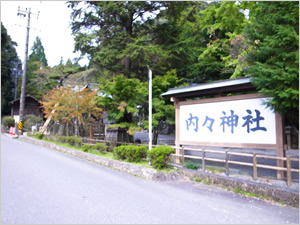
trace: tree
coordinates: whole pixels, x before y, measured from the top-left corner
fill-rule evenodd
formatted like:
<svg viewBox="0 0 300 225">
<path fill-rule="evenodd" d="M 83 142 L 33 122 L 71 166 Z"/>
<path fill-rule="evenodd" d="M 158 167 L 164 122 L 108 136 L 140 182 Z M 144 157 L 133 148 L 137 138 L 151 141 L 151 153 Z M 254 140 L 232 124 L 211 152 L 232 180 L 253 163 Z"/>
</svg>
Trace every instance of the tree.
<svg viewBox="0 0 300 225">
<path fill-rule="evenodd" d="M 282 1 L 279 2 L 256 2 L 259 10 L 255 10 L 250 16 L 251 23 L 246 27 L 245 34 L 249 41 L 249 45 L 253 46 L 253 51 L 247 55 L 248 68 L 245 73 L 253 76 L 255 85 L 260 90 L 258 91 L 274 98 L 267 105 L 284 114 L 286 119 L 290 124 L 298 127 L 299 123 L 299 2 L 290 1 L 286 2 Z"/>
<path fill-rule="evenodd" d="M 10 112 L 10 107 L 8 103 L 13 100 L 14 81 L 13 78 L 12 74 L 13 68 L 16 68 L 15 64 L 21 64 L 20 60 L 18 59 L 16 51 L 15 46 L 17 46 L 17 43 L 13 42 L 7 32 L 7 30 L 1 22 L 1 111 L 2 115 L 9 114 Z"/>
<path fill-rule="evenodd" d="M 32 61 L 37 61 L 41 62 L 43 66 L 48 66 L 47 60 L 45 54 L 44 48 L 42 44 L 41 39 L 37 36 L 35 41 L 34 42 L 33 47 L 31 49 L 32 53 L 29 56 L 29 61 L 34 62 Z"/>
<path fill-rule="evenodd" d="M 241 34 L 244 27 L 248 21 L 241 10 L 241 6 L 233 2 L 225 2 L 217 2 L 211 3 L 208 8 L 200 12 L 201 16 L 198 20 L 201 29 L 206 35 L 205 39 L 207 40 L 206 47 L 202 49 L 202 51 L 198 58 L 199 62 L 195 65 L 200 73 L 203 81 L 211 81 L 223 79 L 228 79 L 234 72 L 236 64 L 231 61 L 232 47 L 232 42 L 237 36 Z"/>
<path fill-rule="evenodd" d="M 156 12 L 162 4 L 159 2 L 144 1 L 124 2 L 117 2 L 101 1 L 99 2 L 86 2 L 84 7 L 78 2 L 68 2 L 68 7 L 71 7 L 73 11 L 71 16 L 73 21 L 71 25 L 72 31 L 75 38 L 75 50 L 79 51 L 83 54 L 89 54 L 93 62 L 97 64 L 103 69 L 109 70 L 113 74 L 125 74 L 128 78 L 132 72 L 137 76 L 141 74 L 136 71 L 141 67 L 137 67 L 132 63 L 136 59 L 144 60 L 142 56 L 147 56 L 146 63 L 149 59 L 153 59 L 153 55 L 159 57 L 161 51 L 154 45 L 152 50 L 147 35 L 147 21 L 154 20 L 145 16 L 150 15 Z M 143 74 L 147 74 L 146 66 Z"/>
<path fill-rule="evenodd" d="M 202 80 L 197 80 L 201 74 L 195 65 L 198 61 L 198 58 L 206 44 L 205 35 L 198 22 L 201 16 L 200 11 L 208 7 L 207 2 L 175 2 L 169 1 L 164 3 L 165 9 L 161 9 L 155 20 L 155 26 L 153 34 L 155 38 L 153 38 L 156 44 L 161 45 L 164 50 L 170 55 L 163 63 L 164 65 L 168 65 L 168 67 L 162 71 L 161 75 L 171 69 L 176 69 L 179 78 L 183 78 L 187 81 L 192 82 L 200 81 Z"/>
<path fill-rule="evenodd" d="M 43 95 L 56 86 L 57 84 L 50 81 L 46 78 L 51 74 L 51 69 L 52 68 L 48 67 L 47 61 L 42 43 L 40 38 L 36 36 L 36 41 L 35 39 L 32 49 L 31 47 L 32 52 L 29 56 L 27 64 L 26 89 L 26 94 L 30 94 L 31 95 L 38 99 L 42 99 Z"/>
<path fill-rule="evenodd" d="M 134 116 L 139 113 L 143 114 L 145 118 L 148 114 L 148 82 L 141 82 L 135 78 L 128 78 L 123 75 L 118 75 L 111 81 L 105 80 L 100 87 L 101 96 L 97 97 L 98 105 L 104 109 L 108 114 L 108 119 L 117 123 L 113 126 L 125 127 L 129 128 L 128 133 L 132 135 L 134 132 L 139 130 L 138 125 L 137 127 L 138 119 Z M 152 92 L 153 96 L 152 100 L 153 106 L 152 115 L 152 122 L 154 138 L 152 143 L 156 144 L 157 142 L 159 132 L 163 129 L 166 123 L 174 124 L 174 119 L 175 117 L 173 104 L 168 100 L 161 97 L 161 94 L 168 90 L 169 88 L 177 86 L 180 81 L 177 77 L 175 69 L 167 72 L 165 76 L 154 76 L 152 83 Z M 143 128 L 148 128 L 148 120 L 146 119 L 143 124 Z M 137 107 L 139 105 L 143 107 L 140 111 Z"/>
<path fill-rule="evenodd" d="M 128 78 L 123 75 L 118 75 L 112 80 L 106 80 L 101 81 L 101 85 L 99 89 L 101 95 L 97 97 L 97 101 L 99 106 L 105 109 L 108 113 L 108 119 L 117 123 L 126 123 L 130 124 L 135 122 L 134 115 L 136 113 L 138 113 L 137 105 L 143 105 L 145 102 L 145 96 L 147 91 L 139 80 L 135 78 Z"/>
<path fill-rule="evenodd" d="M 152 116 L 153 138 L 153 144 L 157 144 L 158 136 L 160 132 L 164 129 L 166 124 L 175 124 L 175 111 L 174 104 L 168 99 L 163 98 L 161 95 L 165 92 L 170 88 L 176 87 L 180 84 L 181 80 L 177 78 L 176 70 L 169 70 L 165 75 L 161 76 L 155 76 L 152 81 Z M 148 102 L 146 99 L 148 99 L 148 91 L 145 101 L 147 102 L 145 109 L 148 114 Z M 144 128 L 149 128 L 147 119 L 144 124 Z M 146 86 L 149 84 L 145 81 L 144 85 Z"/>
<path fill-rule="evenodd" d="M 61 88 L 54 89 L 48 92 L 40 103 L 44 106 L 43 111 L 46 119 L 51 115 L 55 121 L 63 122 L 71 124 L 76 128 L 80 125 L 89 123 L 93 121 L 102 117 L 102 109 L 96 106 L 95 96 L 97 95 L 97 91 L 91 91 L 88 89 L 78 90 L 78 88 L 69 88 L 59 87 Z"/>
</svg>

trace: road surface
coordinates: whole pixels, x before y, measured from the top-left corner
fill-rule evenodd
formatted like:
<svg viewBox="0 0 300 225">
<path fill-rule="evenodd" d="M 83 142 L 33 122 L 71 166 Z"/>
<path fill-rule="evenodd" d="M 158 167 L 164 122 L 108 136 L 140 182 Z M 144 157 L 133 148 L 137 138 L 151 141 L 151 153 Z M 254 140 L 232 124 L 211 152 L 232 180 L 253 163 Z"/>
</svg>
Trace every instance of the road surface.
<svg viewBox="0 0 300 225">
<path fill-rule="evenodd" d="M 60 152 L 37 146 L 1 135 L 1 224 L 8 224 L 124 224 L 240 224 L 274 224 L 299 223 L 299 209 L 268 203 L 264 201 L 247 197 L 199 183 L 193 183 L 185 181 L 177 182 L 155 182 L 146 180 L 116 171 Z"/>
</svg>

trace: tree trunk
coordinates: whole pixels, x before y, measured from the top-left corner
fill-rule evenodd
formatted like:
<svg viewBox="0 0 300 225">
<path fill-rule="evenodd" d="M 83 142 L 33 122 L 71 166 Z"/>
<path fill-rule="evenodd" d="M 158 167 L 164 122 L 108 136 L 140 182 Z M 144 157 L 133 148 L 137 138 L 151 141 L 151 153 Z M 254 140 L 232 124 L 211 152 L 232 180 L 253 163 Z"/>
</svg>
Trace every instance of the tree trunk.
<svg viewBox="0 0 300 225">
<path fill-rule="evenodd" d="M 89 134 L 90 137 L 90 144 L 92 144 L 93 134 L 93 127 L 91 123 L 90 126 L 90 133 L 89 131 L 90 135 Z"/>
<path fill-rule="evenodd" d="M 153 142 L 152 143 L 153 145 L 157 145 L 158 138 L 159 134 L 159 129 L 155 129 L 154 127 L 153 134 Z"/>
<path fill-rule="evenodd" d="M 131 61 L 130 57 L 126 57 L 124 60 L 124 65 L 125 63 L 124 67 L 125 65 L 125 74 L 128 78 L 129 77 L 131 70 Z"/>
</svg>

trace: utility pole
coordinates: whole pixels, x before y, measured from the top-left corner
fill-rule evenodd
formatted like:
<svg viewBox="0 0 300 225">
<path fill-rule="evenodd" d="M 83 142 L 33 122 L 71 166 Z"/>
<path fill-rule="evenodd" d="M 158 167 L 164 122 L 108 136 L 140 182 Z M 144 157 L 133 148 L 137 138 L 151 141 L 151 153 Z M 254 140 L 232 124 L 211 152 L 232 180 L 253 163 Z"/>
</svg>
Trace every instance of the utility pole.
<svg viewBox="0 0 300 225">
<path fill-rule="evenodd" d="M 22 80 L 21 92 L 20 101 L 19 119 L 19 123 L 18 127 L 20 132 L 18 133 L 21 135 L 23 135 L 23 126 L 25 115 L 24 116 L 25 101 L 26 79 L 27 67 L 28 49 L 29 40 L 30 22 L 30 15 L 35 13 L 32 13 L 30 7 L 28 11 L 27 12 L 27 7 L 25 11 L 20 10 L 20 6 L 18 9 L 18 14 L 16 15 L 26 17 L 26 13 L 28 18 L 27 23 L 27 31 L 25 49 L 25 56 L 23 73 Z M 38 16 L 39 16 L 39 11 L 38 14 L 34 14 Z"/>
<path fill-rule="evenodd" d="M 20 73 L 22 69 L 19 68 L 23 65 L 22 64 L 18 56 L 18 61 L 14 62 L 15 68 L 13 70 L 13 75 L 15 80 L 14 83 L 15 83 L 14 86 L 14 100 L 18 99 L 17 98 L 17 90 L 18 78 L 20 77 Z"/>
<path fill-rule="evenodd" d="M 149 88 L 149 100 L 148 98 L 149 104 L 149 144 L 148 148 L 151 152 L 152 146 L 152 72 L 149 66 L 148 67 L 148 71 L 149 85 L 148 90 Z"/>
</svg>

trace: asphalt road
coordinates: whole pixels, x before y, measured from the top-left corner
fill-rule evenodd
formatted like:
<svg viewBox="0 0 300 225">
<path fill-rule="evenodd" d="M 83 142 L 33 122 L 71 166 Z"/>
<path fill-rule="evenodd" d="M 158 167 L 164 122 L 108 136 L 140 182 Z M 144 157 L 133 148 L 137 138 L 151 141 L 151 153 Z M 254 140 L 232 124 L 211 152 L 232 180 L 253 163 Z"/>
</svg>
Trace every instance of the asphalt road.
<svg viewBox="0 0 300 225">
<path fill-rule="evenodd" d="M 276 205 L 260 200 L 239 195 L 206 185 L 184 181 L 167 183 L 149 181 L 113 170 L 63 153 L 37 146 L 1 135 L 1 224 L 113 224 L 242 224 L 284 224 L 288 223 L 299 224 L 299 212 L 297 208 Z"/>
</svg>

